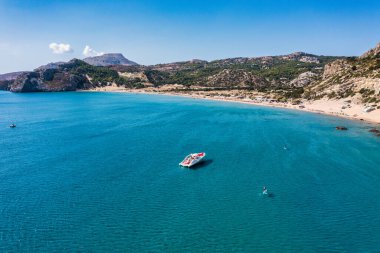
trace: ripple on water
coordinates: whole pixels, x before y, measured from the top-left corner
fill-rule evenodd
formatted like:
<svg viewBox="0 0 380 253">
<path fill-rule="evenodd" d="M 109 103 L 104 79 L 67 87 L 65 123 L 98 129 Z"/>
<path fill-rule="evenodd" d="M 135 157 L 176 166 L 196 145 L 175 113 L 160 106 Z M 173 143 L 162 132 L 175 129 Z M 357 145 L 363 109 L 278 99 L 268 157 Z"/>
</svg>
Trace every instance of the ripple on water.
<svg viewBox="0 0 380 253">
<path fill-rule="evenodd" d="M 40 94 L 18 94 L 0 93 L 2 97 L 0 115 L 8 115 L 7 119 L 17 122 L 18 127 L 11 131 L 7 126 L 0 129 L 0 251 L 9 252 L 91 251 L 166 252 L 375 252 L 380 248 L 380 194 L 379 139 L 368 133 L 368 126 L 363 123 L 319 115 L 277 109 L 171 97 L 124 94 L 62 93 Z M 188 152 L 207 151 L 207 161 L 194 169 L 181 169 L 177 164 Z M 350 129 L 345 133 L 334 131 L 335 125 L 345 125 Z M 263 185 L 268 187 L 272 197 L 263 197 L 260 193 Z"/>
</svg>

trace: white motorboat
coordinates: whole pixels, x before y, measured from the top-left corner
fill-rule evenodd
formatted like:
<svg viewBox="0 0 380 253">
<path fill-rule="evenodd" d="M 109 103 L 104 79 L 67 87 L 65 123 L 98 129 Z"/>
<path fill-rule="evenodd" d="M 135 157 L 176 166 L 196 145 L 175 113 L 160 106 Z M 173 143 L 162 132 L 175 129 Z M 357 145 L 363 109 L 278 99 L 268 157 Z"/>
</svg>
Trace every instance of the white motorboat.
<svg viewBox="0 0 380 253">
<path fill-rule="evenodd" d="M 185 167 L 190 167 L 200 162 L 206 155 L 207 154 L 203 152 L 201 153 L 194 153 L 187 155 L 181 163 L 178 164 Z"/>
</svg>

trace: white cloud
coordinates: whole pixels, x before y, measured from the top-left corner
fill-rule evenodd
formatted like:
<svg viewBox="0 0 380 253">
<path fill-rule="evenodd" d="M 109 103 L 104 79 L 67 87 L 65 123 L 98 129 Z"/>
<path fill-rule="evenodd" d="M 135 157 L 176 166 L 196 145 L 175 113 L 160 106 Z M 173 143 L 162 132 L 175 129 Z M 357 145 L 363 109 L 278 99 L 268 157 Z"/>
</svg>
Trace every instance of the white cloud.
<svg viewBox="0 0 380 253">
<path fill-rule="evenodd" d="M 53 52 L 55 54 L 59 54 L 68 53 L 73 51 L 70 44 L 58 43 L 51 43 L 50 42 L 49 47 Z"/>
<path fill-rule="evenodd" d="M 99 56 L 104 54 L 103 52 L 99 52 L 93 49 L 88 45 L 86 45 L 83 51 L 83 55 L 87 57 L 94 56 Z"/>
</svg>

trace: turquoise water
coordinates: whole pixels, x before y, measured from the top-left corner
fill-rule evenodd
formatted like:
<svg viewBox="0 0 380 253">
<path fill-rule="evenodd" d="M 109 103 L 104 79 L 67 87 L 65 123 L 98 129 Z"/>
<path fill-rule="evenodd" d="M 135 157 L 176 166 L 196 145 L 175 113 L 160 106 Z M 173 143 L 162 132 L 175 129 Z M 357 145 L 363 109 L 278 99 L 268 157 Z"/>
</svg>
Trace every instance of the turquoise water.
<svg viewBox="0 0 380 253">
<path fill-rule="evenodd" d="M 51 93 L 17 94 L 1 92 L 0 100 L 0 252 L 7 252 L 227 252 L 380 252 L 380 139 L 368 132 L 370 125 L 338 118 L 287 110 L 166 96 L 100 93 Z M 177 163 L 188 153 L 206 151 L 208 160 L 196 169 L 181 169 Z M 268 186 L 271 196 L 263 197 L 260 193 L 263 185 Z M 334 130 L 335 125 L 343 125 L 349 128 L 347 132 Z M 13 129 L 7 127 L 12 121 L 18 126 Z"/>
</svg>

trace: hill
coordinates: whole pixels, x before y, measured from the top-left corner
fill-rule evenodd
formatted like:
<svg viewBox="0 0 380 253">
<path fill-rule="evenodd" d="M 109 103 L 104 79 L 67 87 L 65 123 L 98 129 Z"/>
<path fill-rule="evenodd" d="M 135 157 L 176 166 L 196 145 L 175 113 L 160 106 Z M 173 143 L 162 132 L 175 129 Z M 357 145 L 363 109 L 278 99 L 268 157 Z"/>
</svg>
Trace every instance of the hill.
<svg viewBox="0 0 380 253">
<path fill-rule="evenodd" d="M 105 54 L 98 56 L 85 58 L 83 61 L 91 65 L 96 66 L 103 66 L 120 65 L 124 65 L 128 66 L 132 65 L 136 65 L 138 64 L 134 62 L 129 60 L 119 53 L 107 53 L 109 54 Z"/>
<path fill-rule="evenodd" d="M 66 63 L 54 65 L 54 68 L 38 68 L 31 72 L 26 72 L 19 75 L 17 77 L 13 82 L 9 83 L 6 89 L 15 92 L 26 92 L 61 91 L 74 91 L 80 89 L 88 89 L 100 86 L 109 85 L 118 80 L 118 73 L 115 71 L 108 68 L 93 66 L 77 59 L 74 59 Z"/>
<path fill-rule="evenodd" d="M 380 42 L 376 47 L 370 50 L 359 57 L 351 57 L 337 60 L 328 64 L 326 64 L 321 81 L 313 83 L 305 92 L 304 96 L 305 98 L 318 99 L 323 97 L 327 97 L 330 99 L 336 99 L 349 98 L 357 100 L 363 103 L 380 103 Z"/>
<path fill-rule="evenodd" d="M 351 97 L 360 103 L 372 103 L 376 106 L 380 101 L 380 44 L 359 57 L 347 57 L 321 56 L 299 52 L 286 55 L 249 58 L 245 57 L 231 58 L 212 61 L 194 60 L 147 66 L 139 65 L 126 59 L 120 54 L 106 54 L 102 56 L 87 58 L 83 61 L 74 59 L 67 63 L 53 63 L 37 68 L 36 71 L 7 76 L 18 76 L 15 80 L 8 80 L 0 86 L 0 88 L 17 92 L 44 91 L 59 91 L 83 89 L 113 85 L 133 89 L 152 87 L 161 87 L 171 85 L 177 90 L 179 86 L 188 91 L 195 90 L 249 90 L 262 92 L 273 95 L 277 101 L 286 101 L 290 99 L 299 99 L 316 100 L 324 98 L 331 99 L 338 99 Z"/>
<path fill-rule="evenodd" d="M 344 59 L 344 57 L 320 56 L 299 52 L 288 55 L 247 58 L 239 57 L 212 61 L 210 62 L 200 60 L 196 60 L 148 66 L 129 66 L 131 67 L 118 66 L 110 67 L 119 72 L 119 74 L 133 83 L 141 83 L 157 87 L 168 84 L 178 84 L 183 85 L 190 89 L 195 86 L 213 89 L 255 89 L 265 91 L 276 89 L 300 88 L 322 79 L 324 66 L 332 62 L 337 59 Z"/>
</svg>

